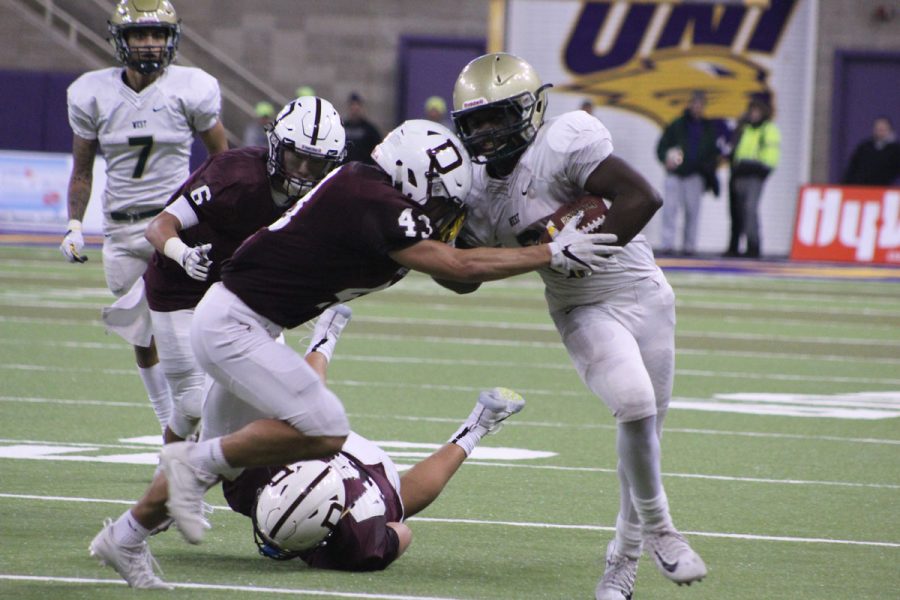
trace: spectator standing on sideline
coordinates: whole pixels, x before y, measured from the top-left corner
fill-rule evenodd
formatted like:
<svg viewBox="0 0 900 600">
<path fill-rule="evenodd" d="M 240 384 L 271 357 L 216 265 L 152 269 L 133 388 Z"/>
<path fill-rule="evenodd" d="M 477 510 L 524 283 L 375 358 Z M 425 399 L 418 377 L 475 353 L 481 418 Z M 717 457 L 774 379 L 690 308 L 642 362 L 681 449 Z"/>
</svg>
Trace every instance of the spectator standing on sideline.
<svg viewBox="0 0 900 600">
<path fill-rule="evenodd" d="M 108 288 L 117 298 L 125 295 L 144 272 L 155 249 L 143 236 L 150 219 L 162 211 L 168 198 L 188 176 L 193 135 L 198 135 L 211 156 L 227 149 L 226 134 L 219 117 L 221 101 L 218 81 L 200 69 L 171 65 L 177 50 L 181 29 L 174 7 L 168 0 L 120 0 L 107 23 L 118 61 L 125 65 L 88 72 L 77 79 L 67 90 L 68 116 L 73 132 L 73 165 L 68 187 L 68 229 L 60 247 L 68 262 L 84 262 L 82 222 L 91 194 L 93 164 L 98 151 L 105 156 L 107 181 L 102 197 L 104 220 L 103 265 Z M 161 427 L 165 428 L 171 412 L 170 394 L 152 339 L 149 346 L 133 346 L 138 369 Z"/>
<path fill-rule="evenodd" d="M 371 155 L 372 151 L 380 142 L 382 137 L 378 129 L 367 119 L 365 104 L 362 97 L 354 91 L 348 98 L 348 111 L 344 120 L 344 126 L 348 143 L 348 160 L 362 162 L 368 164 L 374 164 Z"/>
<path fill-rule="evenodd" d="M 424 107 L 425 113 L 425 118 L 431 121 L 439 123 L 448 128 L 452 126 L 448 119 L 447 105 L 445 100 L 439 96 L 431 96 L 426 99 Z"/>
<path fill-rule="evenodd" d="M 245 128 L 242 140 L 243 147 L 258 146 L 267 146 L 267 141 L 266 128 L 272 121 L 275 113 L 273 105 L 267 101 L 260 101 L 255 105 L 254 110 L 256 118 L 253 122 L 247 124 Z"/>
<path fill-rule="evenodd" d="M 880 116 L 873 121 L 872 137 L 860 143 L 856 148 L 845 171 L 842 183 L 850 185 L 890 186 L 900 175 L 900 145 L 897 141 L 892 123 L 887 116 Z"/>
<path fill-rule="evenodd" d="M 746 114 L 742 117 L 735 133 L 735 143 L 731 158 L 731 176 L 729 184 L 731 231 L 729 246 L 725 254 L 726 257 L 744 256 L 748 258 L 759 258 L 761 243 L 759 217 L 759 204 L 765 180 L 779 162 L 781 133 L 772 120 L 772 107 L 763 97 L 755 97 L 750 100 Z M 740 255 L 740 243 L 743 237 L 746 243 L 746 252 Z"/>
<path fill-rule="evenodd" d="M 679 213 L 683 213 L 683 224 L 681 254 L 687 256 L 695 254 L 701 201 L 705 190 L 711 190 L 716 196 L 720 192 L 715 172 L 720 155 L 717 145 L 717 130 L 713 121 L 704 117 L 706 98 L 702 91 L 694 91 L 684 112 L 666 127 L 657 145 L 657 156 L 666 169 L 664 185 L 664 204 L 662 210 L 662 240 L 658 255 L 663 256 L 674 254 Z"/>
</svg>

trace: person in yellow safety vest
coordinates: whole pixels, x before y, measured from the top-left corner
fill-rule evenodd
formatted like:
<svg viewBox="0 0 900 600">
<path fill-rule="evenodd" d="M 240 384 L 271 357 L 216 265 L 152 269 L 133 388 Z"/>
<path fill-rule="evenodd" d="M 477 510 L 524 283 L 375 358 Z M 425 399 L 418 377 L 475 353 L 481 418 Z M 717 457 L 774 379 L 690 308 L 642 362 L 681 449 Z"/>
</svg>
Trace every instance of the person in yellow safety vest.
<svg viewBox="0 0 900 600">
<path fill-rule="evenodd" d="M 758 212 L 764 181 L 779 162 L 781 135 L 779 130 L 772 120 L 772 107 L 763 99 L 755 96 L 749 103 L 747 112 L 741 120 L 734 136 L 735 142 L 731 160 L 731 177 L 729 185 L 731 223 L 731 238 L 725 256 L 730 257 L 743 256 L 749 258 L 760 258 L 760 228 Z M 745 238 L 746 248 L 744 255 L 740 253 L 741 237 Z"/>
</svg>

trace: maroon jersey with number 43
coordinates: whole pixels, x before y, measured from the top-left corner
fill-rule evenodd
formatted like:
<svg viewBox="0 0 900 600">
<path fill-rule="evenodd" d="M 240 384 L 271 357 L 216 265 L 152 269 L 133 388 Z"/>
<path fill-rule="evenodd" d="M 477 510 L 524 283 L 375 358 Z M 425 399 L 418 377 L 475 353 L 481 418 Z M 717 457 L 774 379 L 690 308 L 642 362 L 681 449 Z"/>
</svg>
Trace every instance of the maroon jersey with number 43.
<svg viewBox="0 0 900 600">
<path fill-rule="evenodd" d="M 390 286 L 407 274 L 408 270 L 391 259 L 388 254 L 405 248 L 432 235 L 431 224 L 418 205 L 393 187 L 389 177 L 379 168 L 357 163 L 349 163 L 332 172 L 309 194 L 300 200 L 277 221 L 248 238 L 222 268 L 222 280 L 225 286 L 257 313 L 286 328 L 292 328 L 317 316 L 328 307 Z"/>
</svg>

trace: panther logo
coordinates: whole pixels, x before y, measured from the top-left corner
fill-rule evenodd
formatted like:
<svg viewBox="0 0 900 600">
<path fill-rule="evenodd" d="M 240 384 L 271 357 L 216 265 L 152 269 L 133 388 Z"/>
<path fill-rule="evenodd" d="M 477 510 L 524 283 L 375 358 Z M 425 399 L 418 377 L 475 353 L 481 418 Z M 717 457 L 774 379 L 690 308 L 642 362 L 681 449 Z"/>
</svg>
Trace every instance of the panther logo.
<svg viewBox="0 0 900 600">
<path fill-rule="evenodd" d="M 634 58 L 620 67 L 576 78 L 572 83 L 557 86 L 556 89 L 591 97 L 598 105 L 631 111 L 642 115 L 663 126 L 682 114 L 694 90 L 703 90 L 707 98 L 706 117 L 728 119 L 742 114 L 751 98 L 762 95 L 772 97 L 772 91 L 767 82 L 767 71 L 751 61 L 736 55 L 721 47 L 707 46 L 696 46 L 689 52 L 676 48 L 657 50 L 642 58 Z"/>
</svg>

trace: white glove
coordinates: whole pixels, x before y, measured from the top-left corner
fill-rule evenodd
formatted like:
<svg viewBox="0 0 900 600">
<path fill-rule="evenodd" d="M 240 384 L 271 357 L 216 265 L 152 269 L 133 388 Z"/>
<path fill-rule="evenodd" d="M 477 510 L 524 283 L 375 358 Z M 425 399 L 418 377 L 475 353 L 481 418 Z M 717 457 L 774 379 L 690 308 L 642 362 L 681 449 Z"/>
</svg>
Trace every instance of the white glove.
<svg viewBox="0 0 900 600">
<path fill-rule="evenodd" d="M 213 262 L 207 257 L 212 245 L 209 243 L 192 248 L 187 246 L 179 237 L 172 237 L 167 240 L 164 247 L 164 254 L 178 263 L 191 278 L 200 281 L 206 281 L 208 277 L 209 269 Z"/>
<path fill-rule="evenodd" d="M 71 219 L 68 224 L 68 230 L 60 246 L 60 250 L 68 262 L 73 262 L 83 263 L 87 261 L 89 257 L 80 255 L 84 245 L 84 241 L 82 231 L 82 224 L 79 220 Z"/>
<path fill-rule="evenodd" d="M 614 255 L 622 251 L 622 247 L 610 245 L 616 242 L 618 237 L 614 234 L 604 233 L 591 234 L 578 231 L 577 226 L 583 217 L 583 213 L 579 213 L 568 222 L 549 245 L 551 252 L 551 268 L 562 273 L 570 274 L 576 277 L 583 277 L 599 270 L 607 264 Z"/>
</svg>

